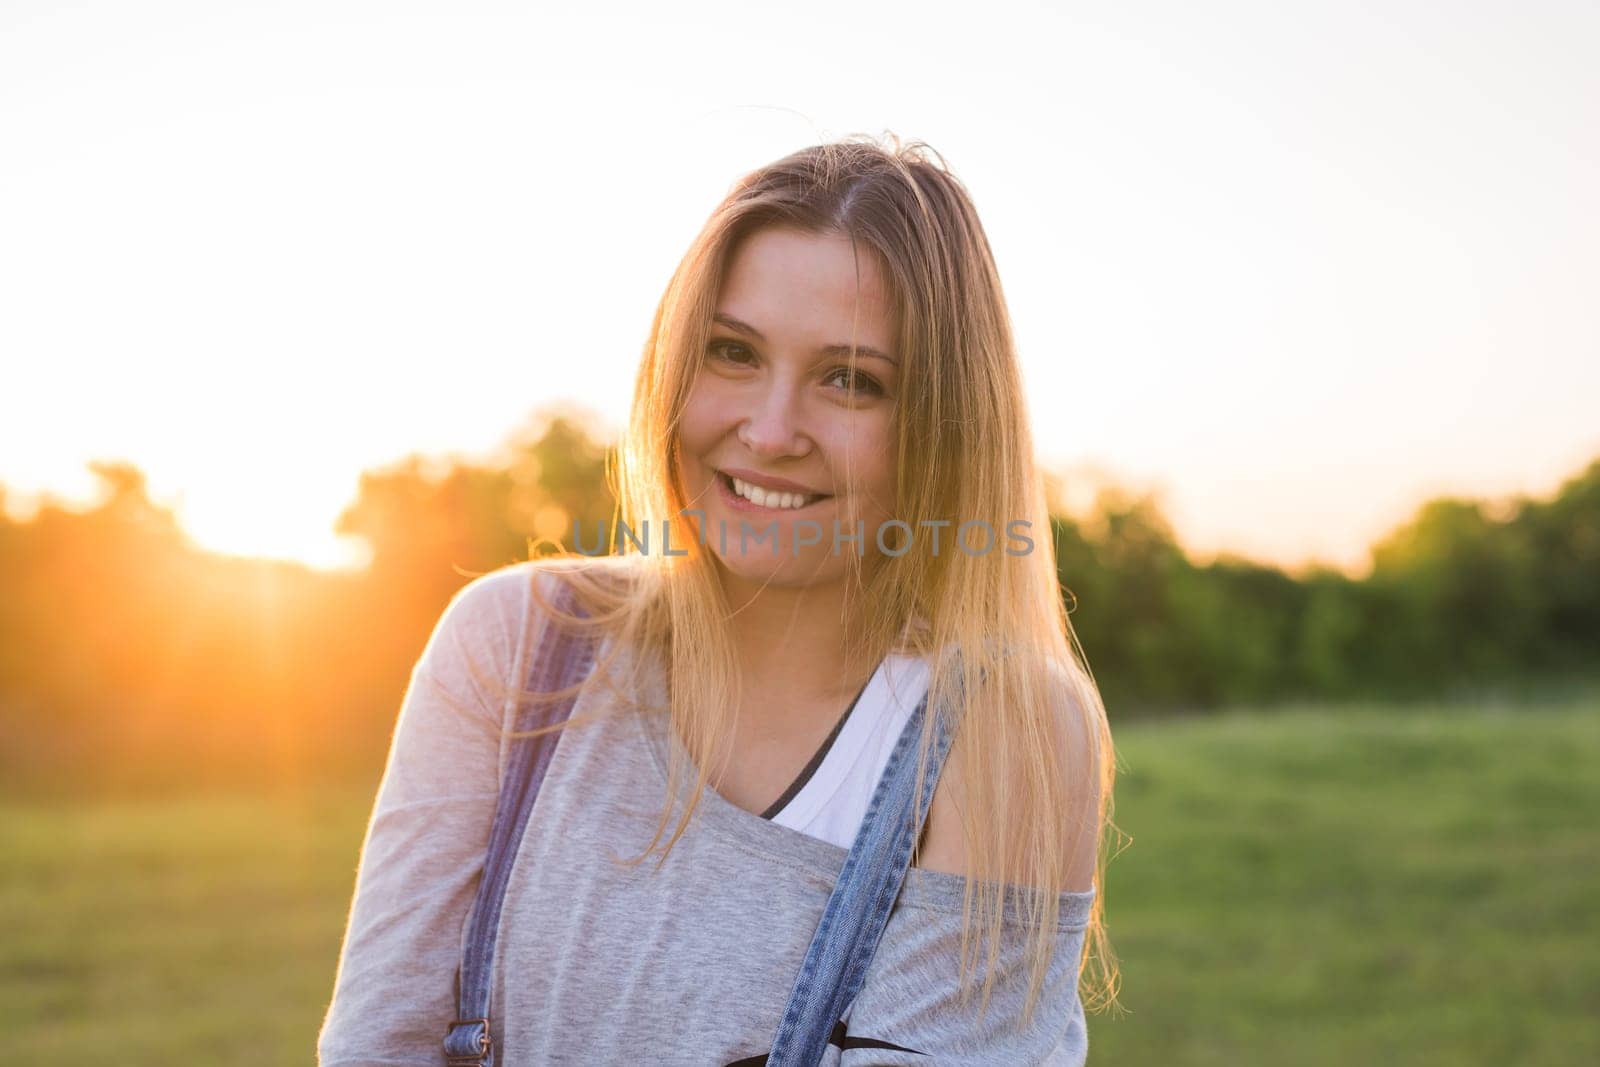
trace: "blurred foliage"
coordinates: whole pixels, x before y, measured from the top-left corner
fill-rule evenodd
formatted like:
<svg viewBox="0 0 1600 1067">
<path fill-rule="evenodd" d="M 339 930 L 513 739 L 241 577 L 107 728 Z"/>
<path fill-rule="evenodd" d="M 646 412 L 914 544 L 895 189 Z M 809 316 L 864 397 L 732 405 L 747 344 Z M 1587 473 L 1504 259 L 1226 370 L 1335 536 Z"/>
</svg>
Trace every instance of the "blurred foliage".
<svg viewBox="0 0 1600 1067">
<path fill-rule="evenodd" d="M 0 519 L 0 771 L 12 790 L 75 795 L 371 777 L 381 766 L 409 671 L 450 596 L 471 577 L 529 557 L 535 532 L 568 543 L 574 518 L 591 532 L 612 517 L 612 496 L 605 484 L 605 448 L 560 417 L 539 420 L 490 467 L 413 458 L 363 475 L 357 497 L 337 520 L 337 530 L 366 540 L 372 561 L 360 572 L 324 572 L 291 562 L 225 556 L 195 547 L 168 510 L 150 501 L 142 473 L 124 463 L 96 463 L 91 468 L 102 483 L 102 501 L 86 511 L 47 505 L 25 523 Z"/>
<path fill-rule="evenodd" d="M 605 446 L 568 418 L 540 416 L 488 465 L 413 457 L 367 474 L 336 527 L 371 547 L 371 565 L 358 572 L 322 572 L 293 563 L 224 556 L 195 547 L 168 510 L 150 501 L 142 473 L 124 463 L 95 463 L 103 500 L 85 511 L 48 504 L 24 522 L 0 517 L 0 766 L 10 787 L 72 794 L 233 784 L 372 779 L 380 769 L 409 673 L 444 605 L 465 580 L 533 555 L 539 537 L 571 546 L 572 520 L 581 521 L 587 543 L 614 517 Z M 1600 463 L 1599 459 L 1547 500 L 1433 500 L 1373 548 L 1373 573 L 1359 580 L 1325 568 L 1298 575 L 1233 557 L 1199 565 L 1186 556 L 1152 499 L 1103 491 L 1088 516 L 1053 518 L 1054 545 L 1074 625 L 1114 719 L 1288 700 L 1446 698 L 1531 692 L 1593 679 L 1600 645 Z"/>
<path fill-rule="evenodd" d="M 1293 577 L 1280 569 L 1226 556 L 1204 566 L 1188 560 L 1149 499 L 1102 492 L 1088 521 L 1054 517 L 1058 565 L 1074 623 L 1112 714 L 1206 710 L 1229 704 L 1262 704 L 1284 700 L 1538 698 L 1581 689 L 1600 673 L 1600 464 L 1599 460 L 1561 486 L 1551 501 L 1519 497 L 1494 503 L 1440 498 L 1421 505 L 1415 517 L 1372 547 L 1372 572 L 1360 580 L 1320 566 Z"/>
</svg>

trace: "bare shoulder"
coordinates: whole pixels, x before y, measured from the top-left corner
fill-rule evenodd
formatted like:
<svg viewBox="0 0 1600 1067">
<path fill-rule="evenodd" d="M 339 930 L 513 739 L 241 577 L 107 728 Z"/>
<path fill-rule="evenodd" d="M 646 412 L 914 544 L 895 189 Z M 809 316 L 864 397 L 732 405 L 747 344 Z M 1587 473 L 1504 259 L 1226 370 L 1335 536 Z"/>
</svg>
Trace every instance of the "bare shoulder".
<svg viewBox="0 0 1600 1067">
<path fill-rule="evenodd" d="M 1057 731 L 1056 758 L 1051 761 L 1065 780 L 1060 783 L 1065 810 L 1034 813 L 1032 817 L 1050 822 L 1049 832 L 1061 834 L 1067 843 L 1062 855 L 1061 883 L 1068 891 L 1085 891 L 1092 888 L 1100 838 L 1101 790 L 1100 713 L 1090 680 L 1078 664 L 1051 665 L 1048 671 L 1052 704 L 1048 721 Z M 972 792 L 967 781 L 968 767 L 954 750 L 940 773 L 915 865 L 939 872 L 966 875 L 968 864 L 963 814 L 972 802 Z M 1017 754 L 1020 759 L 1043 758 L 1038 752 Z M 993 783 L 996 796 L 1004 783 Z"/>
</svg>

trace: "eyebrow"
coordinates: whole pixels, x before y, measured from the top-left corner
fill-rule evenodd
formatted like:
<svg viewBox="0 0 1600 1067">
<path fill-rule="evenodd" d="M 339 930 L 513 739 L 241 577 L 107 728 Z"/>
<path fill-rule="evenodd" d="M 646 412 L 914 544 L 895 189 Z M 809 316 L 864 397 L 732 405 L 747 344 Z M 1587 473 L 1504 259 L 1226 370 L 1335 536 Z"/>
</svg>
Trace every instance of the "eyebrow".
<svg viewBox="0 0 1600 1067">
<path fill-rule="evenodd" d="M 714 315 L 714 321 L 736 331 L 750 336 L 765 344 L 767 339 L 755 327 L 724 313 L 719 312 Z M 897 367 L 899 362 L 892 356 L 875 347 L 858 344 L 853 348 L 859 356 L 879 359 Z M 837 343 L 823 346 L 818 350 L 819 354 L 838 357 L 847 357 L 852 349 L 850 345 Z"/>
</svg>

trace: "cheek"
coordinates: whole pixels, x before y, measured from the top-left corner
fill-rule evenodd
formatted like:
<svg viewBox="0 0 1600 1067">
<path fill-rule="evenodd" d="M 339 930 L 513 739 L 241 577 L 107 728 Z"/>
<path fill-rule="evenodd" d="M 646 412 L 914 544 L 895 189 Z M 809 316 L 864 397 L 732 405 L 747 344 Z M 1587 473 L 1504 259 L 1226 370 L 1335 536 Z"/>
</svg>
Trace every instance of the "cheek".
<svg viewBox="0 0 1600 1067">
<path fill-rule="evenodd" d="M 709 448 L 723 435 L 727 418 L 725 399 L 714 383 L 703 378 L 690 389 L 678 425 L 678 435 L 684 451 L 692 457 Z"/>
<path fill-rule="evenodd" d="M 896 490 L 895 465 L 892 455 L 881 450 L 874 457 L 872 492 L 874 501 L 887 512 L 895 508 Z"/>
<path fill-rule="evenodd" d="M 860 490 L 880 508 L 887 509 L 893 506 L 895 491 L 895 443 L 886 420 L 883 424 L 861 425 L 837 437 L 833 443 L 833 466 L 841 480 L 849 472 Z"/>
</svg>

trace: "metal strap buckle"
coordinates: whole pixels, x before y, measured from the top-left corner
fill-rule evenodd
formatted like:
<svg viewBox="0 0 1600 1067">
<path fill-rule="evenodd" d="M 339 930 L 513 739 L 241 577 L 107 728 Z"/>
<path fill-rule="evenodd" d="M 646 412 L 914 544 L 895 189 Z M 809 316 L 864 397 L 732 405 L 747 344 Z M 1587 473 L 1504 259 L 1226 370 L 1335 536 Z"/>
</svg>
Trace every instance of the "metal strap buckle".
<svg viewBox="0 0 1600 1067">
<path fill-rule="evenodd" d="M 491 1047 L 488 1018 L 453 1020 L 446 1034 L 446 1063 L 451 1067 L 482 1067 Z M 481 1027 L 477 1034 L 477 1050 L 473 1052 L 464 1052 L 451 1054 L 452 1039 L 459 1027 Z M 466 1040 L 471 1041 L 471 1031 L 461 1036 Z"/>
</svg>

